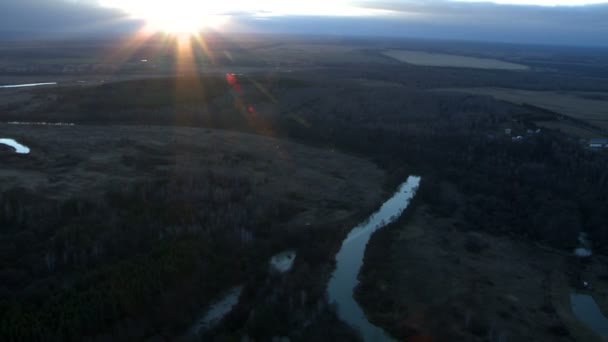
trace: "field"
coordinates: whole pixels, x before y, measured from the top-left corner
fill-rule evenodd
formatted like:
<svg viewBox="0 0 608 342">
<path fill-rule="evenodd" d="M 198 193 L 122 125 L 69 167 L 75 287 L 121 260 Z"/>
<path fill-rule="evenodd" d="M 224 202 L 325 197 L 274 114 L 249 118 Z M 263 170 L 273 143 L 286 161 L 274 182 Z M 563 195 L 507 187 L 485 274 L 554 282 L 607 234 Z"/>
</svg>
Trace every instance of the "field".
<svg viewBox="0 0 608 342">
<path fill-rule="evenodd" d="M 301 225 L 309 221 L 332 221 L 342 219 L 351 214 L 350 210 L 329 210 L 328 202 L 339 208 L 354 207 L 359 200 L 369 204 L 379 200 L 379 189 L 384 175 L 376 166 L 363 160 L 327 150 L 319 150 L 277 139 L 227 131 L 178 127 L 95 126 L 47 127 L 3 124 L 0 128 L 0 135 L 16 139 L 32 149 L 32 153 L 26 157 L 13 155 L 10 149 L 2 147 L 3 167 L 0 171 L 0 176 L 4 181 L 0 187 L 15 186 L 26 188 L 52 198 L 64 198 L 87 195 L 100 196 L 111 184 L 128 186 L 140 180 L 179 170 L 186 172 L 204 172 L 211 170 L 224 174 L 241 174 L 268 193 L 276 193 L 276 197 L 281 198 L 291 193 L 298 194 L 300 212 L 294 223 Z"/>
<path fill-rule="evenodd" d="M 528 104 L 565 115 L 570 117 L 588 122 L 593 125 L 604 129 L 608 129 L 608 93 L 600 92 L 547 91 L 534 91 L 517 89 L 495 88 L 451 88 L 442 90 L 464 92 L 477 95 L 484 95 L 491 96 L 500 100 L 511 102 L 517 104 Z"/>
<path fill-rule="evenodd" d="M 259 47 L 250 51 L 250 55 L 263 61 L 267 64 L 282 67 L 288 67 L 286 70 L 290 70 L 289 67 L 305 67 L 324 65 L 345 65 L 369 63 L 380 63 L 384 62 L 384 58 L 375 54 L 368 53 L 360 47 L 350 45 L 342 44 L 294 42 Z"/>
<path fill-rule="evenodd" d="M 402 62 L 415 65 L 435 67 L 451 67 L 462 68 L 485 69 L 494 69 L 519 71 L 530 69 L 527 66 L 493 59 L 471 57 L 447 54 L 431 53 L 419 51 L 403 50 L 390 50 L 383 52 L 384 55 Z"/>
<path fill-rule="evenodd" d="M 576 126 L 570 123 L 563 121 L 536 121 L 535 124 L 539 127 L 554 130 L 556 130 L 568 135 L 584 139 L 592 139 L 598 137 L 598 133 L 592 130 L 587 129 L 583 127 Z"/>
</svg>

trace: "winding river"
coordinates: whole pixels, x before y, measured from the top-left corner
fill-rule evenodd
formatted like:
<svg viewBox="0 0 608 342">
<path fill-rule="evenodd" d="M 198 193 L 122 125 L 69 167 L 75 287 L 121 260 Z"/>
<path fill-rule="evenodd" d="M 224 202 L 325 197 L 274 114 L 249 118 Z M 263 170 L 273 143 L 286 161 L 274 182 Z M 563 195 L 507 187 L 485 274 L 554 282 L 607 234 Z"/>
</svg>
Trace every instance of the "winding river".
<svg viewBox="0 0 608 342">
<path fill-rule="evenodd" d="M 364 253 L 368 242 L 374 232 L 397 219 L 409 205 L 417 190 L 421 177 L 411 176 L 400 186 L 395 194 L 383 204 L 381 208 L 364 222 L 353 228 L 344 241 L 340 250 L 336 256 L 336 268 L 331 277 L 327 289 L 329 301 L 337 304 L 338 317 L 360 332 L 365 341 L 393 341 L 388 333 L 368 321 L 364 312 L 353 297 L 353 292 L 358 283 L 357 277 L 363 262 Z"/>
<path fill-rule="evenodd" d="M 416 176 L 410 176 L 398 189 L 396 193 L 384 203 L 378 211 L 370 216 L 366 221 L 353 228 L 343 242 L 340 250 L 336 256 L 336 269 L 333 273 L 329 282 L 327 290 L 330 302 L 335 302 L 338 306 L 338 316 L 360 332 L 366 341 L 390 341 L 394 340 L 383 330 L 375 326 L 368 321 L 363 311 L 353 298 L 353 291 L 358 283 L 357 276 L 362 265 L 365 248 L 373 233 L 379 229 L 396 220 L 408 206 L 417 191 L 421 178 Z M 238 302 L 243 287 L 236 287 L 228 291 L 226 295 L 205 311 L 201 316 L 191 327 L 187 335 L 195 336 L 212 328 L 231 311 Z M 288 272 L 292 267 L 296 257 L 296 251 L 290 250 L 271 257 L 270 266 L 272 271 L 282 273 Z"/>
</svg>

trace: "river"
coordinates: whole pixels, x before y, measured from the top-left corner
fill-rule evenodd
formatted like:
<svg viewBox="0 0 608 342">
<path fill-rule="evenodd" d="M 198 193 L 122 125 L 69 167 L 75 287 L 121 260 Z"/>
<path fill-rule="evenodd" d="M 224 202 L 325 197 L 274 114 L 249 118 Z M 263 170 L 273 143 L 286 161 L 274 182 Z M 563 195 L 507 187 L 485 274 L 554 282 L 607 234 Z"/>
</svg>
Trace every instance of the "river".
<svg viewBox="0 0 608 342">
<path fill-rule="evenodd" d="M 330 301 L 338 304 L 338 317 L 359 331 L 366 341 L 392 341 L 391 336 L 368 321 L 363 311 L 353 298 L 353 291 L 358 283 L 357 276 L 362 265 L 365 248 L 369 240 L 374 232 L 397 219 L 408 206 L 416 192 L 420 181 L 420 177 L 411 176 L 398 189 L 396 193 L 384 203 L 378 211 L 370 216 L 366 221 L 353 228 L 343 242 L 342 247 L 336 256 L 336 269 L 333 273 L 327 288 Z M 189 336 L 195 336 L 211 328 L 233 309 L 237 303 L 243 287 L 236 287 L 229 291 L 226 295 L 207 310 L 203 314 L 189 330 Z M 296 257 L 295 251 L 289 250 L 272 257 L 270 261 L 271 270 L 281 273 L 288 272 L 292 267 Z"/>
<path fill-rule="evenodd" d="M 353 297 L 353 292 L 358 283 L 357 277 L 363 262 L 364 253 L 368 242 L 374 232 L 397 219 L 407 207 L 417 191 L 421 178 L 416 176 L 411 176 L 400 186 L 395 194 L 383 204 L 381 208 L 364 222 L 353 228 L 344 241 L 340 250 L 336 256 L 336 268 L 330 279 L 327 290 L 330 302 L 337 304 L 338 317 L 360 332 L 365 341 L 389 341 L 393 340 L 387 332 L 369 322 L 364 312 Z"/>
<path fill-rule="evenodd" d="M 572 310 L 575 316 L 592 330 L 596 333 L 604 338 L 608 338 L 608 320 L 602 313 L 599 307 L 592 296 L 573 292 L 570 295 Z"/>
<path fill-rule="evenodd" d="M 24 84 L 4 85 L 0 85 L 0 89 L 5 88 L 16 88 L 33 87 L 40 86 L 53 85 L 57 85 L 57 82 L 46 82 L 44 83 L 32 83 Z"/>
</svg>

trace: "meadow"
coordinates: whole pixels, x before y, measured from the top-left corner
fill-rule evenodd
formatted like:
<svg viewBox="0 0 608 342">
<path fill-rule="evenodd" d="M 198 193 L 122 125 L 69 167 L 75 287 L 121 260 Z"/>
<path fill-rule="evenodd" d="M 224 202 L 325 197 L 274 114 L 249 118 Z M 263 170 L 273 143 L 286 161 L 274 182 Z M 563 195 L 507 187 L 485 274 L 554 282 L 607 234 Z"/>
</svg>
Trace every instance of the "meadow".
<svg viewBox="0 0 608 342">
<path fill-rule="evenodd" d="M 481 58 L 466 56 L 438 53 L 432 53 L 420 51 L 402 50 L 390 50 L 382 52 L 384 55 L 402 62 L 420 66 L 439 67 L 474 68 L 475 69 L 492 69 L 518 71 L 530 70 L 528 66 L 508 62 L 495 59 Z"/>
</svg>

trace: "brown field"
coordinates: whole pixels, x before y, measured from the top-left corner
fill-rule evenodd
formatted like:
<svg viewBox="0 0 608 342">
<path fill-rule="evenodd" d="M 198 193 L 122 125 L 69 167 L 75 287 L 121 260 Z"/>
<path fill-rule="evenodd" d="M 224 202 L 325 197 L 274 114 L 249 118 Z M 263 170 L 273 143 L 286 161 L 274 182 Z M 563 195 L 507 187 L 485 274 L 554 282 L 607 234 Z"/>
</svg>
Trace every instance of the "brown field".
<svg viewBox="0 0 608 342">
<path fill-rule="evenodd" d="M 383 57 L 372 54 L 368 54 L 356 47 L 346 45 L 334 44 L 290 43 L 256 49 L 252 53 L 255 58 L 262 60 L 271 65 L 299 67 L 297 66 L 310 66 L 315 65 L 320 62 L 325 63 L 337 63 L 341 64 L 362 63 L 385 62 Z"/>
<path fill-rule="evenodd" d="M 446 54 L 431 53 L 419 51 L 403 50 L 389 50 L 383 52 L 384 55 L 405 63 L 422 66 L 443 67 L 473 68 L 478 69 L 491 69 L 514 70 L 529 70 L 528 66 L 498 60 L 494 59 L 480 58 L 465 56 Z"/>
<path fill-rule="evenodd" d="M 546 91 L 533 91 L 513 89 L 497 88 L 448 88 L 450 89 L 439 89 L 444 90 L 464 92 L 479 95 L 488 95 L 501 100 L 519 104 L 527 103 L 541 108 L 566 115 L 570 117 L 587 121 L 591 124 L 604 129 L 608 129 L 608 93 L 588 92 L 568 92 Z"/>
<path fill-rule="evenodd" d="M 208 171 L 249 178 L 256 188 L 272 193 L 278 198 L 289 198 L 300 209 L 291 222 L 300 225 L 343 219 L 355 213 L 364 205 L 371 206 L 380 201 L 383 191 L 384 172 L 371 162 L 333 151 L 317 149 L 272 138 L 226 131 L 178 127 L 107 126 L 43 127 L 0 124 L 0 137 L 14 139 L 32 149 L 30 155 L 16 155 L 10 147 L 0 146 L 0 159 L 2 163 L 0 170 L 0 191 L 13 186 L 25 187 L 49 198 L 66 198 L 82 195 L 99 195 L 111 185 L 126 185 L 160 175 L 194 172 L 203 174 Z"/>
</svg>

